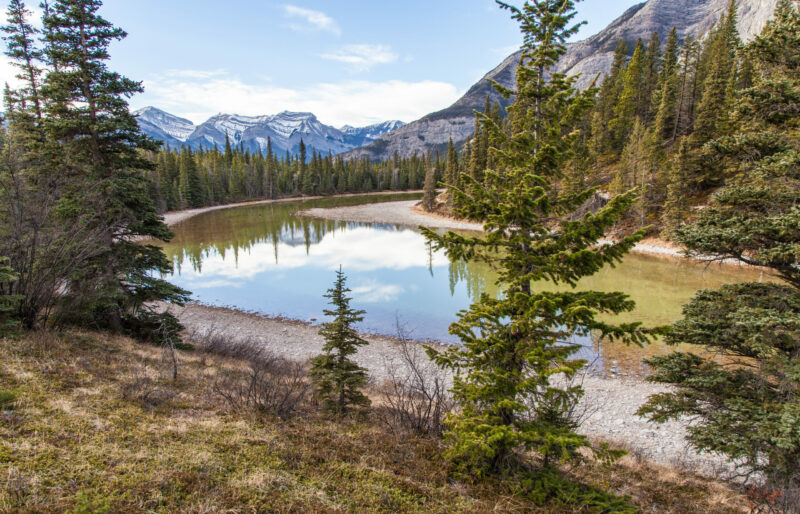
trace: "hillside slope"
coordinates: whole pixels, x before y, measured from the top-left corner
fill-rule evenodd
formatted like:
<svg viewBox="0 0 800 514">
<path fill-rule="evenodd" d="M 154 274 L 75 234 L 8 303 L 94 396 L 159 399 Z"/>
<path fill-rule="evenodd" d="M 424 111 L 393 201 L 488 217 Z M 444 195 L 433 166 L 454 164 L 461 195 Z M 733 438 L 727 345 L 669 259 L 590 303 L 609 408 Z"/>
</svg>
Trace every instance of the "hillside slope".
<svg viewBox="0 0 800 514">
<path fill-rule="evenodd" d="M 705 35 L 727 9 L 729 0 L 650 0 L 630 8 L 601 32 L 583 41 L 570 44 L 567 53 L 560 62 L 556 71 L 570 75 L 581 75 L 577 85 L 585 89 L 598 76 L 608 72 L 612 61 L 614 49 L 620 39 L 626 40 L 632 50 L 638 38 L 648 40 L 653 32 L 658 32 L 663 43 L 674 26 L 682 39 L 689 35 L 697 37 Z M 347 159 L 366 157 L 375 160 L 387 160 L 395 151 L 404 156 L 440 149 L 452 138 L 455 143 L 462 143 L 473 134 L 474 126 L 473 110 L 483 110 L 486 94 L 506 107 L 511 101 L 503 99 L 492 89 L 490 81 L 494 80 L 507 87 L 513 86 L 520 53 L 516 52 L 469 89 L 467 93 L 450 107 L 428 115 L 367 145 L 344 154 Z M 778 0 L 736 0 L 739 11 L 739 30 L 744 40 L 752 39 L 764 26 L 773 13 Z"/>
</svg>

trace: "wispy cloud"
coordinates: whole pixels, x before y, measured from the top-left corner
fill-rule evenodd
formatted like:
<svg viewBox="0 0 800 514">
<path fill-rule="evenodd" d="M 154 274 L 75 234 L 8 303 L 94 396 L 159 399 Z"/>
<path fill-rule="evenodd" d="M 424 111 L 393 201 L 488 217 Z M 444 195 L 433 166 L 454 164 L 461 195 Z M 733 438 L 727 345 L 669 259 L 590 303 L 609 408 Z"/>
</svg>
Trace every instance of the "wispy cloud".
<svg viewBox="0 0 800 514">
<path fill-rule="evenodd" d="M 289 88 L 267 83 L 248 83 L 235 75 L 218 70 L 206 72 L 195 70 L 175 70 L 155 75 L 144 81 L 145 93 L 132 100 L 133 107 L 155 106 L 201 124 L 212 115 L 221 112 L 254 115 L 270 114 L 286 110 L 313 112 L 325 123 L 339 126 L 347 124 L 361 126 L 391 119 L 397 119 L 409 122 L 452 104 L 462 93 L 453 85 L 445 82 L 391 80 L 382 82 L 355 80 L 332 83 L 314 83 L 302 88 Z"/>
<path fill-rule="evenodd" d="M 382 45 L 355 44 L 351 45 L 347 45 L 335 52 L 323 54 L 320 56 L 325 59 L 332 60 L 344 63 L 359 71 L 366 70 L 377 64 L 384 64 L 393 62 L 398 59 L 398 55 L 393 52 L 390 47 Z"/>
<path fill-rule="evenodd" d="M 297 31 L 308 30 L 317 30 L 329 32 L 337 35 L 341 35 L 341 29 L 335 20 L 323 12 L 309 9 L 287 4 L 283 6 L 285 16 L 290 18 L 302 20 L 304 24 L 293 23 L 289 25 L 292 29 Z"/>
</svg>

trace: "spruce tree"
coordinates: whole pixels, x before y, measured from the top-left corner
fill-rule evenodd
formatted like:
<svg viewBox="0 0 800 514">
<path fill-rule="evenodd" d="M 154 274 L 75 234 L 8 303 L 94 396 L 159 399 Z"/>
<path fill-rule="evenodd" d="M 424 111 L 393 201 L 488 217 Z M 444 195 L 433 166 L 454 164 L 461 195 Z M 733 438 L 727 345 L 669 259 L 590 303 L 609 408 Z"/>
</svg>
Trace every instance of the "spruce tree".
<svg viewBox="0 0 800 514">
<path fill-rule="evenodd" d="M 617 243 L 597 245 L 605 230 L 614 225 L 635 198 L 630 194 L 616 196 L 606 207 L 577 221 L 569 221 L 567 217 L 596 192 L 592 189 L 569 196 L 560 196 L 555 186 L 570 155 L 577 136 L 574 129 L 591 106 L 594 91 L 579 93 L 574 88 L 575 78 L 552 72 L 557 61 L 566 51 L 566 42 L 580 28 L 571 21 L 575 15 L 573 1 L 563 0 L 552 2 L 527 2 L 519 9 L 498 1 L 520 24 L 525 41 L 514 91 L 496 86 L 503 95 L 515 94 L 514 104 L 508 109 L 510 133 L 499 132 L 495 124 L 485 124 L 503 144 L 491 149 L 497 167 L 487 171 L 487 186 L 462 173 L 463 187 L 454 189 L 460 217 L 484 223 L 485 236 L 471 237 L 450 232 L 442 235 L 421 227 L 428 240 L 455 260 L 486 262 L 498 270 L 500 298 L 485 296 L 461 314 L 449 331 L 461 339 L 461 345 L 445 351 L 428 350 L 435 363 L 455 371 L 452 393 L 462 409 L 447 419 L 447 457 L 455 463 L 458 472 L 474 476 L 509 471 L 525 450 L 534 450 L 546 467 L 575 455 L 578 448 L 588 446 L 588 439 L 575 433 L 576 425 L 569 413 L 582 393 L 578 385 L 563 385 L 557 377 L 573 377 L 586 362 L 572 358 L 579 346 L 569 341 L 572 335 L 593 333 L 640 342 L 644 336 L 637 324 L 617 326 L 598 319 L 599 315 L 629 311 L 634 305 L 624 294 L 566 289 L 554 292 L 536 292 L 531 285 L 541 281 L 567 286 L 619 260 L 644 235 L 640 232 Z"/>
<path fill-rule="evenodd" d="M 687 190 L 688 145 L 686 140 L 682 140 L 678 151 L 673 158 L 669 169 L 668 182 L 666 188 L 666 198 L 662 212 L 662 238 L 670 240 L 675 236 L 676 230 L 685 220 L 688 213 Z"/>
<path fill-rule="evenodd" d="M 614 109 L 614 117 L 610 124 L 614 134 L 614 150 L 621 151 L 626 143 L 637 119 L 643 119 L 642 107 L 645 103 L 646 87 L 645 81 L 647 69 L 646 64 L 646 51 L 641 40 L 639 40 L 632 57 L 621 77 L 622 85 L 619 101 Z"/>
<path fill-rule="evenodd" d="M 679 44 L 676 28 L 673 28 L 669 35 L 664 57 L 664 64 L 659 77 L 660 87 L 655 97 L 656 107 L 656 116 L 653 128 L 653 132 L 660 142 L 671 143 L 674 137 L 674 130 L 679 92 L 678 60 Z"/>
<path fill-rule="evenodd" d="M 204 197 L 201 179 L 198 173 L 194 156 L 190 148 L 183 148 L 181 153 L 180 162 L 181 194 L 187 207 L 196 208 L 204 205 Z"/>
<path fill-rule="evenodd" d="M 429 212 L 433 211 L 435 207 L 436 195 L 436 189 L 435 168 L 429 164 L 425 177 L 423 198 L 422 203 L 423 209 Z"/>
<path fill-rule="evenodd" d="M 595 156 L 599 157 L 611 149 L 612 141 L 610 127 L 611 122 L 614 118 L 614 111 L 621 93 L 622 80 L 628 56 L 628 46 L 624 40 L 620 40 L 616 47 L 612 64 L 610 71 L 605 77 L 599 92 L 597 105 L 592 121 L 592 128 L 593 140 L 591 146 Z"/>
<path fill-rule="evenodd" d="M 35 39 L 38 31 L 27 22 L 30 14 L 22 0 L 11 0 L 7 9 L 8 23 L 2 30 L 8 35 L 3 38 L 6 42 L 7 48 L 5 54 L 10 57 L 13 65 L 19 68 L 20 72 L 19 78 L 25 85 L 17 92 L 17 97 L 23 104 L 29 101 L 32 105 L 31 113 L 37 120 L 42 118 L 42 109 L 40 95 L 42 70 L 40 66 L 43 56 L 41 50 L 37 47 Z"/>
<path fill-rule="evenodd" d="M 0 256 L 0 336 L 2 336 L 16 326 L 15 316 L 20 297 L 13 294 L 13 284 L 17 281 L 18 276 L 11 267 L 7 265 L 8 259 Z"/>
<path fill-rule="evenodd" d="M 342 415 L 346 414 L 352 407 L 362 407 L 370 404 L 370 400 L 362 391 L 368 379 L 367 371 L 350 358 L 358 352 L 358 348 L 369 343 L 359 336 L 353 325 L 362 321 L 365 311 L 353 309 L 350 305 L 351 298 L 346 295 L 351 291 L 346 286 L 346 278 L 340 267 L 334 285 L 325 296 L 335 308 L 323 310 L 325 315 L 334 319 L 323 324 L 319 332 L 326 340 L 323 349 L 324 353 L 312 359 L 311 373 L 316 393 L 329 411 Z"/>
<path fill-rule="evenodd" d="M 99 0 L 56 0 L 44 20 L 45 32 L 45 54 L 53 67 L 47 75 L 41 93 L 44 100 L 44 126 L 49 140 L 58 142 L 63 151 L 61 170 L 69 179 L 68 189 L 60 203 L 61 214 L 77 223 L 86 223 L 97 233 L 95 258 L 86 265 L 74 270 L 67 287 L 66 303 L 70 311 L 65 313 L 66 318 L 121 330 L 124 322 L 134 329 L 146 318 L 153 322 L 146 309 L 146 303 L 158 300 L 183 302 L 188 294 L 158 277 L 172 272 L 171 263 L 157 245 L 140 243 L 139 239 L 147 236 L 167 242 L 172 236 L 149 196 L 149 184 L 144 172 L 154 167 L 141 151 L 157 149 L 156 144 L 141 133 L 135 117 L 129 111 L 127 97 L 142 91 L 142 85 L 107 69 L 109 45 L 125 37 L 126 33 L 101 17 L 97 12 L 102 4 Z"/>
<path fill-rule="evenodd" d="M 717 137 L 722 129 L 721 125 L 728 111 L 729 101 L 728 97 L 731 78 L 736 69 L 735 55 L 736 47 L 738 42 L 737 19 L 735 0 L 731 0 L 727 14 L 709 41 L 709 58 L 708 71 L 703 84 L 703 94 L 697 109 L 697 118 L 692 136 L 692 141 L 696 148 Z"/>
<path fill-rule="evenodd" d="M 451 137 L 448 142 L 446 160 L 445 175 L 446 185 L 448 189 L 448 206 L 452 209 L 455 205 L 453 190 L 459 186 L 459 161 L 457 153 Z"/>
<path fill-rule="evenodd" d="M 729 259 L 766 268 L 783 281 L 778 283 L 738 283 L 699 293 L 684 309 L 684 318 L 675 324 L 666 341 L 672 345 L 690 343 L 708 351 L 708 355 L 680 352 L 650 359 L 653 381 L 674 384 L 678 391 L 653 396 L 639 412 L 657 422 L 688 415 L 696 421 L 688 428 L 690 441 L 698 450 L 725 454 L 738 463 L 743 473 L 759 472 L 773 488 L 800 487 L 800 281 L 800 137 L 797 124 L 800 93 L 800 14 L 789 0 L 780 0 L 775 17 L 746 50 L 754 69 L 754 84 L 737 98 L 736 133 L 713 141 L 709 147 L 723 164 L 730 182 L 714 196 L 709 206 L 701 212 L 696 223 L 678 229 L 676 239 L 687 248 L 690 255 L 718 260 Z"/>
</svg>

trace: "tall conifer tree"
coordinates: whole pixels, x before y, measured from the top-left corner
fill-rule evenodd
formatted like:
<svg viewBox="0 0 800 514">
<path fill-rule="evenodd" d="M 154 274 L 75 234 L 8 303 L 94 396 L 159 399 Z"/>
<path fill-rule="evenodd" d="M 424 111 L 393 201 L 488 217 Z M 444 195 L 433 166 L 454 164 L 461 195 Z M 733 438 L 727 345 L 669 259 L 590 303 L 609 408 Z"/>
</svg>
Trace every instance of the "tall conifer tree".
<svg viewBox="0 0 800 514">
<path fill-rule="evenodd" d="M 577 433 L 568 413 L 581 394 L 580 386 L 560 386 L 553 378 L 560 375 L 573 376 L 586 362 L 571 359 L 578 348 L 569 338 L 595 330 L 604 335 L 640 340 L 643 336 L 636 325 L 612 325 L 597 319 L 599 314 L 629 311 L 634 304 L 621 293 L 580 292 L 570 288 L 556 292 L 536 292 L 531 285 L 542 280 L 568 286 L 618 260 L 643 236 L 640 232 L 615 244 L 597 245 L 605 230 L 614 224 L 633 201 L 632 195 L 619 195 L 599 212 L 571 222 L 565 218 L 596 192 L 592 189 L 565 198 L 554 188 L 570 155 L 576 138 L 574 128 L 592 104 L 593 91 L 576 93 L 573 79 L 553 72 L 553 67 L 566 50 L 566 41 L 577 32 L 573 1 L 564 0 L 540 2 L 527 2 L 519 9 L 498 1 L 520 24 L 525 41 L 515 91 L 496 86 L 505 95 L 515 94 L 515 102 L 509 109 L 511 133 L 501 133 L 494 124 L 485 124 L 503 144 L 492 149 L 496 168 L 487 171 L 487 186 L 462 173 L 463 188 L 454 189 L 460 216 L 485 223 L 485 237 L 467 237 L 450 232 L 444 235 L 422 228 L 428 240 L 457 260 L 488 262 L 499 270 L 500 299 L 485 296 L 461 314 L 449 330 L 463 341 L 461 346 L 442 352 L 428 349 L 436 363 L 455 371 L 453 392 L 462 409 L 448 420 L 448 456 L 462 473 L 478 475 L 508 470 L 519 450 L 536 450 L 545 466 L 559 462 L 589 442 Z"/>
<path fill-rule="evenodd" d="M 97 232 L 97 258 L 72 274 L 68 298 L 81 309 L 80 319 L 119 329 L 124 321 L 139 317 L 146 302 L 157 300 L 184 301 L 187 294 L 158 277 L 153 271 L 168 275 L 173 269 L 159 246 L 138 242 L 143 236 L 167 241 L 172 235 L 148 195 L 148 181 L 143 172 L 153 166 L 139 151 L 157 149 L 156 144 L 141 133 L 135 117 L 129 111 L 127 97 L 142 91 L 142 85 L 107 69 L 109 45 L 127 36 L 124 31 L 114 26 L 97 13 L 102 4 L 99 0 L 56 0 L 44 20 L 46 56 L 54 68 L 48 72 L 43 89 L 46 136 L 63 147 L 62 171 L 70 177 L 69 189 L 60 203 L 62 212 L 80 222 L 88 222 Z"/>
</svg>

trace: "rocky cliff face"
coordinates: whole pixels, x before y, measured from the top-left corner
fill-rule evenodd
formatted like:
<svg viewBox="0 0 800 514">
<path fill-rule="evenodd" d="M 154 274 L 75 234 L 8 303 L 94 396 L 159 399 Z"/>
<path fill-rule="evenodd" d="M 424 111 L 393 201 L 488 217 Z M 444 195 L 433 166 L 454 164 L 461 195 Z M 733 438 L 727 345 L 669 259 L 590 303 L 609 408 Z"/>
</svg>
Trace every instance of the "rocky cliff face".
<svg viewBox="0 0 800 514">
<path fill-rule="evenodd" d="M 579 76 L 578 85 L 583 88 L 589 86 L 595 78 L 608 72 L 612 63 L 614 50 L 620 39 L 624 39 L 632 49 L 638 38 L 648 40 L 653 32 L 658 32 L 663 43 L 673 26 L 682 38 L 690 36 L 703 37 L 726 11 L 729 0 L 650 0 L 632 7 L 600 33 L 585 40 L 571 44 L 557 67 L 558 72 Z M 487 95 L 507 106 L 509 101 L 503 99 L 493 90 L 489 81 L 494 80 L 507 87 L 513 86 L 520 53 L 514 53 L 489 73 L 452 106 L 429 115 L 383 137 L 371 144 L 344 154 L 345 158 L 368 158 L 376 160 L 389 158 L 396 150 L 402 157 L 443 148 L 451 137 L 455 143 L 462 143 L 472 135 L 474 127 L 473 110 L 482 110 Z M 737 0 L 740 34 L 746 42 L 759 33 L 773 13 L 778 0 Z"/>
</svg>

